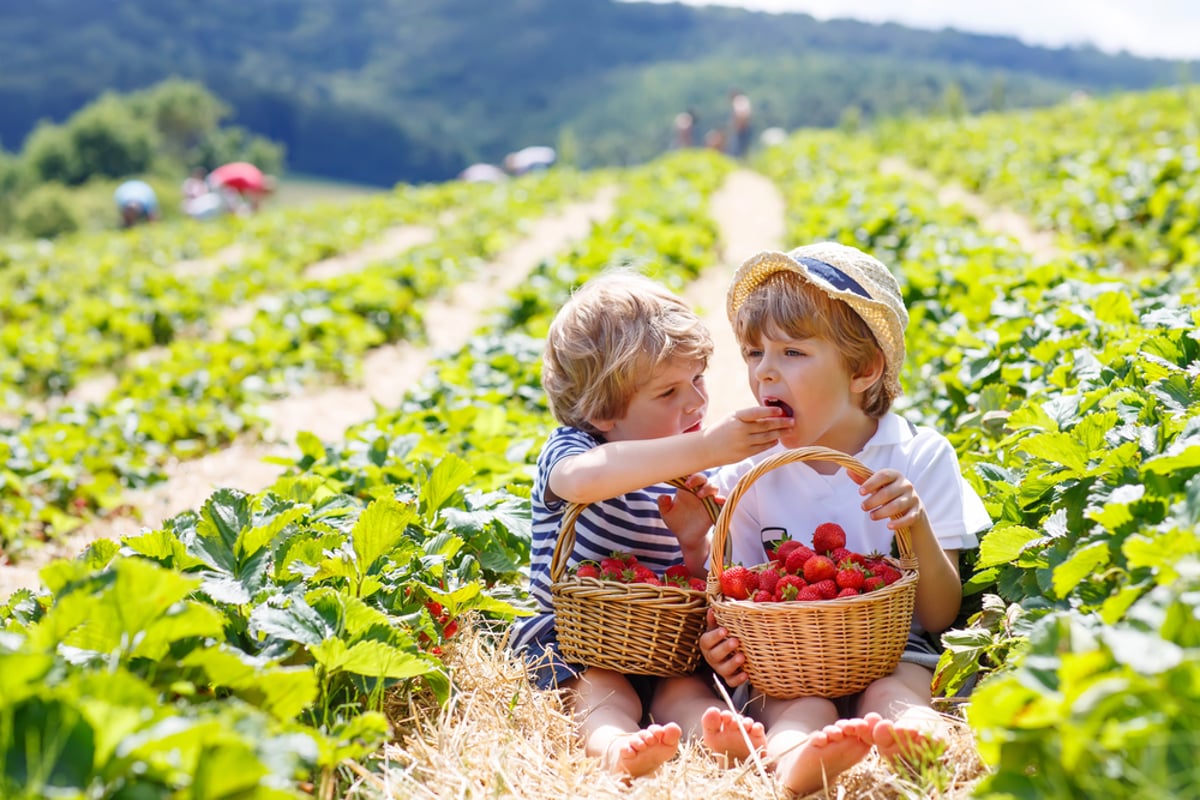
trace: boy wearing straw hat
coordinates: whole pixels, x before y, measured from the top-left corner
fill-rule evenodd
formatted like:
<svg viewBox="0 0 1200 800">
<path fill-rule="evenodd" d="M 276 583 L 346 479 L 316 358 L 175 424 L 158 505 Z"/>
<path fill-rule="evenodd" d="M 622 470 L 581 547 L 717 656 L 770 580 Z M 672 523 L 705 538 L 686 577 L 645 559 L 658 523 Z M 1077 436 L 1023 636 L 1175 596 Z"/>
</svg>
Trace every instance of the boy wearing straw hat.
<svg viewBox="0 0 1200 800">
<path fill-rule="evenodd" d="M 568 503 L 589 504 L 575 522 L 575 544 L 568 564 L 601 559 L 616 551 L 630 553 L 659 574 L 671 564 L 684 563 L 697 578 L 706 575 L 710 519 L 701 512 L 698 497 L 714 494 L 701 471 L 746 457 L 771 447 L 792 423 L 775 408 L 746 408 L 708 428 L 701 428 L 708 401 L 703 376 L 712 348 L 711 337 L 702 322 L 680 299 L 654 281 L 629 271 L 613 271 L 584 284 L 556 315 L 547 335 L 542 379 L 552 412 L 562 425 L 552 433 L 539 456 L 532 498 L 533 524 L 531 591 L 540 613 L 514 623 L 509 646 L 525 658 L 540 689 L 565 688 L 586 752 L 616 774 L 635 776 L 649 773 L 676 754 L 683 733 L 699 734 L 711 751 L 736 758 L 748 757 L 747 736 L 757 748 L 763 740 L 762 727 L 750 719 L 716 707 L 716 696 L 708 682 L 700 677 L 648 678 L 566 662 L 558 651 L 550 573 L 553 553 Z M 695 493 L 675 491 L 666 481 L 682 476 Z"/>
<path fill-rule="evenodd" d="M 732 562 L 750 565 L 768 561 L 762 537 L 770 530 L 786 529 L 793 538 L 809 537 L 820 523 L 836 522 L 845 530 L 847 550 L 890 553 L 895 530 L 908 527 L 920 570 L 910 644 L 894 673 L 872 683 L 860 694 L 846 698 L 807 697 L 790 700 L 754 695 L 752 709 L 767 729 L 767 752 L 782 783 L 793 791 L 812 792 L 865 756 L 874 745 L 890 761 L 922 751 L 935 751 L 945 736 L 945 721 L 931 708 L 931 679 L 938 652 L 922 634 L 941 632 L 957 618 L 962 596 L 957 551 L 977 545 L 976 533 L 991 524 L 979 498 L 962 476 L 952 444 L 933 429 L 914 426 L 891 411 L 905 354 L 904 333 L 908 318 L 897 280 L 883 263 L 852 247 L 826 241 L 783 252 L 762 252 L 750 258 L 736 272 L 727 295 L 727 312 L 746 361 L 751 389 L 761 404 L 782 408 L 795 422 L 777 447 L 720 470 L 713 480 L 725 491 L 759 461 L 786 448 L 820 445 L 853 456 L 874 472 L 859 485 L 840 466 L 826 462 L 795 463 L 769 471 L 751 485 L 731 513 Z M 708 663 L 731 687 L 747 683 L 738 641 L 717 625 L 710 609 L 710 630 L 701 637 L 701 648 Z"/>
</svg>

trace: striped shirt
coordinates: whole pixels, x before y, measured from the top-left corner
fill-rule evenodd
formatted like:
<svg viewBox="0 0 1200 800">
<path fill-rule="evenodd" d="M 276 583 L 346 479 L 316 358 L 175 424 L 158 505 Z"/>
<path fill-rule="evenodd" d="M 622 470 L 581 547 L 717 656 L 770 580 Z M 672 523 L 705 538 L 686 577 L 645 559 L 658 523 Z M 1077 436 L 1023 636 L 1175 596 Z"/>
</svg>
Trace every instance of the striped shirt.
<svg viewBox="0 0 1200 800">
<path fill-rule="evenodd" d="M 659 573 L 683 560 L 678 540 L 665 525 L 658 510 L 657 497 L 675 492 L 674 486 L 658 484 L 589 505 L 579 516 L 574 527 L 575 543 L 567 565 L 568 569 L 584 560 L 598 561 L 616 551 L 636 555 L 639 562 Z M 549 474 L 562 458 L 587 452 L 604 442 L 579 428 L 560 427 L 552 432 L 539 456 L 532 498 L 532 542 L 530 591 L 541 613 L 515 621 L 510 637 L 511 647 L 518 652 L 532 641 L 542 639 L 554 622 L 550 572 L 553 553 L 568 503 L 561 500 L 547 501 Z"/>
</svg>

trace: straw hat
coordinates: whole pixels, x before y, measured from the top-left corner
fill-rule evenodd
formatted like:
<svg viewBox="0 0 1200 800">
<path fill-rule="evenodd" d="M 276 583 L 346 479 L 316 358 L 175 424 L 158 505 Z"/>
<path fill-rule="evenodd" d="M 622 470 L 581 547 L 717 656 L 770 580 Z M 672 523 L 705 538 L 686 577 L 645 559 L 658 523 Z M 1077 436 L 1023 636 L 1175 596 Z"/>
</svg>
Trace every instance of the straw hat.
<svg viewBox="0 0 1200 800">
<path fill-rule="evenodd" d="M 897 280 L 886 266 L 876 259 L 855 248 L 833 242 L 821 242 L 796 248 L 788 253 L 764 251 L 746 260 L 735 273 L 727 295 L 727 314 L 732 324 L 738 310 L 754 290 L 770 275 L 782 271 L 793 272 L 832 298 L 844 301 L 867 323 L 886 358 L 885 380 L 896 396 L 901 392 L 898 375 L 905 357 L 904 331 L 909 319 Z"/>
</svg>

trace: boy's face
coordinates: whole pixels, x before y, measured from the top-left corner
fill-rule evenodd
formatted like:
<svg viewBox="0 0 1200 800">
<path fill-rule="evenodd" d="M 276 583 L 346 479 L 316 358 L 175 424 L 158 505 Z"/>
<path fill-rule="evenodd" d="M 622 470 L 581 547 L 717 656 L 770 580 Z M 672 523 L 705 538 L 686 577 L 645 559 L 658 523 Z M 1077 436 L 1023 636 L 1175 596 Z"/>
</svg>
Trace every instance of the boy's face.
<svg viewBox="0 0 1200 800">
<path fill-rule="evenodd" d="M 760 344 L 743 344 L 742 353 L 747 365 L 750 387 L 762 405 L 779 406 L 794 419 L 794 426 L 781 437 L 782 444 L 789 448 L 818 445 L 853 453 L 858 452 L 875 429 L 874 421 L 862 411 L 860 396 L 879 376 L 851 376 L 837 348 L 831 341 L 820 338 L 790 339 L 764 335 Z"/>
<path fill-rule="evenodd" d="M 652 439 L 698 430 L 707 407 L 708 397 L 703 375 L 705 364 L 700 360 L 671 360 L 656 368 L 630 401 L 627 411 L 621 419 L 592 421 L 608 441 Z"/>
</svg>

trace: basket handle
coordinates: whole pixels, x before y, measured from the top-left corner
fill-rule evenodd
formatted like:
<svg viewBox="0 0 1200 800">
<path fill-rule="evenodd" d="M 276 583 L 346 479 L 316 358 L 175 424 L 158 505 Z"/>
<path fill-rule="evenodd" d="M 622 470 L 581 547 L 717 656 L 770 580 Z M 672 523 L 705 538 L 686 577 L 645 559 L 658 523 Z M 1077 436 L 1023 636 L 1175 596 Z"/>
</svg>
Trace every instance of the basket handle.
<svg viewBox="0 0 1200 800">
<path fill-rule="evenodd" d="M 590 503 L 570 503 L 565 510 L 552 558 L 550 574 L 552 582 L 560 582 L 565 574 L 568 562 L 575 543 L 575 524 L 579 516 Z M 710 497 L 706 497 L 701 500 L 715 524 L 720 514 L 720 506 Z M 686 478 L 676 478 L 665 482 L 680 489 L 691 491 L 686 485 Z"/>
<path fill-rule="evenodd" d="M 858 460 L 842 452 L 824 447 L 810 446 L 787 450 L 762 460 L 740 478 L 729 494 L 714 527 L 711 551 L 714 557 L 710 558 L 710 577 L 719 580 L 724 571 L 724 561 L 731 549 L 727 550 L 730 522 L 733 512 L 741 498 L 753 483 L 766 473 L 780 466 L 799 461 L 828 461 L 839 465 L 865 480 L 874 472 Z M 916 559 L 912 547 L 910 530 L 903 526 L 894 533 L 899 547 L 901 566 L 907 569 L 916 569 Z"/>
</svg>

